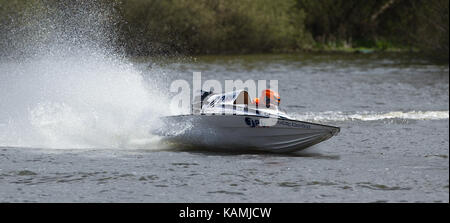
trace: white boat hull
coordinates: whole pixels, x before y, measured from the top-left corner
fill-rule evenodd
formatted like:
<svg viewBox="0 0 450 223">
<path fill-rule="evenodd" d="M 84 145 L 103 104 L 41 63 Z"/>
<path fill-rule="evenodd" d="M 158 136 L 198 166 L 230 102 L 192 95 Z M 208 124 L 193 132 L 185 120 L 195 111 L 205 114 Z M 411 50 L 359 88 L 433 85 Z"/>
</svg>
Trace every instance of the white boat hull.
<svg viewBox="0 0 450 223">
<path fill-rule="evenodd" d="M 341 130 L 337 127 L 317 124 L 282 118 L 276 119 L 272 126 L 266 126 L 260 125 L 268 118 L 254 115 L 181 115 L 179 116 L 168 116 L 163 118 L 164 127 L 153 133 L 164 137 L 165 141 L 184 145 L 213 148 L 230 149 L 261 150 L 275 152 L 288 152 L 301 150 L 328 139 L 337 134 Z"/>
</svg>

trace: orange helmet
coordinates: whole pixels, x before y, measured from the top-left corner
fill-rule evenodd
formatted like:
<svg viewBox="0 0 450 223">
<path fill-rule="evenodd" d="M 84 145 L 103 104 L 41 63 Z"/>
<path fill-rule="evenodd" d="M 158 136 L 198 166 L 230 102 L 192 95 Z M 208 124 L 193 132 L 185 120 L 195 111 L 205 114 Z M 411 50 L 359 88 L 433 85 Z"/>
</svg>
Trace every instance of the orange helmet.
<svg viewBox="0 0 450 223">
<path fill-rule="evenodd" d="M 258 105 L 259 103 L 259 98 L 254 98 L 253 102 L 251 103 Z"/>
<path fill-rule="evenodd" d="M 266 106 L 271 104 L 278 105 L 280 104 L 281 99 L 278 93 L 270 89 L 266 89 L 262 91 L 261 95 L 261 99 L 262 103 L 266 104 Z"/>
</svg>

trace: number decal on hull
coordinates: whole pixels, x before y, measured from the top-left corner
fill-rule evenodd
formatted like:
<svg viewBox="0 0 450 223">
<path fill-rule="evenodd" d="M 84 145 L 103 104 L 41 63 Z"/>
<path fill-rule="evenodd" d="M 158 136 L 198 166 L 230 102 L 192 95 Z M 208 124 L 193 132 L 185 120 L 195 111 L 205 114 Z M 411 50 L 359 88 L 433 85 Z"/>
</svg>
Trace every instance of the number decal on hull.
<svg viewBox="0 0 450 223">
<path fill-rule="evenodd" d="M 311 129 L 311 126 L 307 124 L 294 122 L 288 121 L 284 121 L 278 120 L 278 124 L 291 127 L 298 128 Z M 246 117 L 245 119 L 245 123 L 249 126 L 253 128 L 259 128 L 270 127 L 268 126 L 263 125 L 259 119 L 253 119 L 249 117 Z"/>
<path fill-rule="evenodd" d="M 245 118 L 245 123 L 249 126 L 253 128 L 254 128 L 260 125 L 260 124 L 259 120 L 254 120 L 248 117 Z"/>
</svg>

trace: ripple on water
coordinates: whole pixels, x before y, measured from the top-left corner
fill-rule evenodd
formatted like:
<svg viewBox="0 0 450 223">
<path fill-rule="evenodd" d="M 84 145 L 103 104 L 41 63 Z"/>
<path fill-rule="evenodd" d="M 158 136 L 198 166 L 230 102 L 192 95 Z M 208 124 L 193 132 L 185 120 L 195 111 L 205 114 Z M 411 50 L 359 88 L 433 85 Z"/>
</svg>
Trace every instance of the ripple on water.
<svg viewBox="0 0 450 223">
<path fill-rule="evenodd" d="M 280 187 L 298 187 L 302 186 L 302 185 L 295 182 L 282 182 L 278 184 Z"/>
<path fill-rule="evenodd" d="M 235 195 L 246 195 L 243 193 L 239 192 L 227 191 L 222 190 L 218 191 L 212 191 L 207 193 L 212 194 L 220 194 Z"/>
<path fill-rule="evenodd" d="M 36 175 L 38 174 L 32 171 L 26 170 L 21 170 L 23 171 L 18 171 L 16 175 L 21 176 L 29 176 Z"/>
<path fill-rule="evenodd" d="M 108 182 L 108 181 L 117 180 L 121 178 L 128 178 L 136 176 L 133 174 L 120 174 L 120 175 L 117 173 L 113 173 L 113 175 L 111 176 L 105 176 L 96 180 L 98 183 L 99 184 L 104 184 Z"/>
<path fill-rule="evenodd" d="M 332 186 L 337 185 L 337 183 L 331 182 L 325 181 L 327 182 L 313 181 L 312 182 L 308 182 L 307 185 L 311 186 L 312 185 L 327 186 Z"/>
<path fill-rule="evenodd" d="M 397 190 L 409 190 L 413 189 L 409 187 L 389 186 L 384 185 L 380 184 L 375 184 L 368 182 L 363 182 L 361 183 L 357 183 L 358 186 L 363 188 L 367 188 L 373 190 L 382 190 L 386 191 Z"/>
<path fill-rule="evenodd" d="M 196 166 L 200 164 L 197 163 L 172 163 L 173 166 L 179 166 L 185 168 L 189 168 L 191 166 Z"/>
<path fill-rule="evenodd" d="M 146 176 L 143 176 L 138 179 L 141 181 L 152 181 L 157 180 L 160 178 L 156 175 L 150 175 Z"/>
<path fill-rule="evenodd" d="M 313 181 L 309 182 L 304 183 L 306 184 L 302 184 L 295 182 L 282 182 L 278 184 L 281 187 L 293 187 L 310 186 L 333 186 L 338 185 L 337 183 L 326 181 L 323 182 L 319 181 Z"/>
</svg>

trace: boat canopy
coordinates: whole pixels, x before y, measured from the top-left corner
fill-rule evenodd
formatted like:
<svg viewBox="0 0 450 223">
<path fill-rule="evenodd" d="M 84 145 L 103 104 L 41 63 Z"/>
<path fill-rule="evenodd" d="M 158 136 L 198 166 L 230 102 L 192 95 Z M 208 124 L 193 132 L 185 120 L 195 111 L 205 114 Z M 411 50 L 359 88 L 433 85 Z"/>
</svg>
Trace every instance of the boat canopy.
<svg viewBox="0 0 450 223">
<path fill-rule="evenodd" d="M 248 105 L 251 100 L 249 97 L 248 92 L 244 90 L 237 90 L 239 91 L 226 92 L 228 93 L 214 95 L 207 99 L 203 104 L 203 106 L 210 107 L 215 107 L 219 105 Z"/>
<path fill-rule="evenodd" d="M 280 117 L 289 118 L 284 112 L 280 110 L 278 106 L 272 105 L 269 107 L 264 106 L 258 107 L 257 104 L 251 102 L 248 92 L 244 90 L 238 90 L 236 91 L 229 92 L 222 94 L 213 94 L 206 97 L 203 102 L 199 103 L 203 106 L 199 109 L 194 108 L 192 111 L 193 114 L 224 114 L 228 113 L 233 114 L 249 114 L 265 116 L 273 116 Z"/>
</svg>

